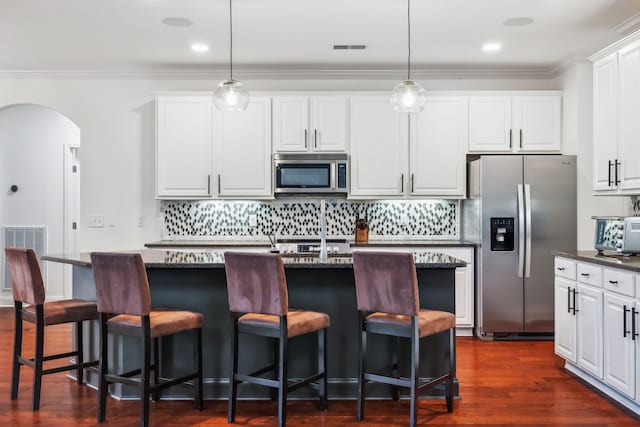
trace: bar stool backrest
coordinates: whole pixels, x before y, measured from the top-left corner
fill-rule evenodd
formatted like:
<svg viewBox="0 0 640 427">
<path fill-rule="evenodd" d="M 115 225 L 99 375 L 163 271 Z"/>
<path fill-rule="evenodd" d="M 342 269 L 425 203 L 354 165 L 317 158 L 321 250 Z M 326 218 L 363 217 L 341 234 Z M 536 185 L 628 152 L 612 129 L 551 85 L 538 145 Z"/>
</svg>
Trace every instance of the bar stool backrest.
<svg viewBox="0 0 640 427">
<path fill-rule="evenodd" d="M 241 252 L 225 252 L 225 267 L 230 311 L 238 313 L 256 313 L 281 316 L 286 314 L 288 310 L 288 292 L 283 264 L 280 255 L 276 254 Z"/>
<path fill-rule="evenodd" d="M 45 297 L 45 292 L 43 280 L 39 264 L 35 253 L 32 249 L 18 248 L 5 248 L 6 261 L 9 269 L 14 300 L 33 305 L 39 305 L 44 303 Z"/>
<path fill-rule="evenodd" d="M 98 311 L 104 313 L 124 314 L 142 316 L 148 315 L 151 310 L 151 301 L 148 280 L 141 254 L 103 253 L 91 253 L 91 260 L 96 290 L 96 299 Z"/>
<path fill-rule="evenodd" d="M 380 312 L 412 316 L 418 315 L 419 310 L 419 300 L 416 271 L 413 257 L 410 253 L 367 251 L 354 251 L 353 256 L 353 262 L 358 310 L 368 312 Z"/>
</svg>

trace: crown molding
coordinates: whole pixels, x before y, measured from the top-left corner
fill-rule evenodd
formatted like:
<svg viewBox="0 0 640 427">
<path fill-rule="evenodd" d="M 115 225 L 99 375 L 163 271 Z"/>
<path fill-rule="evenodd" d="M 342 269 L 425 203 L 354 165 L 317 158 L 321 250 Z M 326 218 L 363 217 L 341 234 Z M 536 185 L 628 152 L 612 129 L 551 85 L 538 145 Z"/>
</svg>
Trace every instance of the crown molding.
<svg viewBox="0 0 640 427">
<path fill-rule="evenodd" d="M 612 28 L 623 36 L 627 36 L 639 30 L 640 30 L 640 11 L 634 15 L 628 18 L 624 21 L 617 25 Z"/>
<path fill-rule="evenodd" d="M 346 68 L 333 67 L 290 65 L 283 64 L 276 66 L 234 67 L 234 76 L 241 80 L 354 80 L 399 80 L 403 78 L 407 70 L 376 65 Z M 139 79 L 160 80 L 221 80 L 228 77 L 227 71 L 219 68 L 204 69 L 200 68 L 157 68 L 151 69 L 95 70 L 0 70 L 0 78 L 13 79 L 51 78 L 58 79 L 92 79 L 133 80 Z M 547 79 L 552 78 L 556 67 L 512 67 L 490 66 L 485 67 L 469 66 L 443 66 L 412 66 L 412 78 L 417 80 L 460 79 Z"/>
<path fill-rule="evenodd" d="M 617 51 L 625 46 L 630 43 L 636 40 L 640 40 L 640 29 L 633 32 L 592 55 L 588 59 L 594 62 L 599 60 Z"/>
</svg>

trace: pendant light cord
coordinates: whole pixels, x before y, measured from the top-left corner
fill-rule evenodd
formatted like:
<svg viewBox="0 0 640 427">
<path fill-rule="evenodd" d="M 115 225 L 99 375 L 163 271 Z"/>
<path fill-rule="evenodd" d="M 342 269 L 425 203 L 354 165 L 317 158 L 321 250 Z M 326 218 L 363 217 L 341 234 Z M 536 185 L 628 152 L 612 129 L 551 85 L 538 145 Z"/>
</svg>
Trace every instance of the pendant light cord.
<svg viewBox="0 0 640 427">
<path fill-rule="evenodd" d="M 411 80 L 410 75 L 411 77 L 411 61 L 410 63 L 411 55 L 411 31 L 410 10 L 410 0 L 407 0 L 407 11 L 408 33 L 408 59 L 407 70 L 408 68 L 407 80 Z"/>
<path fill-rule="evenodd" d="M 230 26 L 229 24 L 230 32 L 230 80 L 233 80 L 233 41 L 232 20 L 232 0 L 229 0 L 229 16 Z"/>
</svg>

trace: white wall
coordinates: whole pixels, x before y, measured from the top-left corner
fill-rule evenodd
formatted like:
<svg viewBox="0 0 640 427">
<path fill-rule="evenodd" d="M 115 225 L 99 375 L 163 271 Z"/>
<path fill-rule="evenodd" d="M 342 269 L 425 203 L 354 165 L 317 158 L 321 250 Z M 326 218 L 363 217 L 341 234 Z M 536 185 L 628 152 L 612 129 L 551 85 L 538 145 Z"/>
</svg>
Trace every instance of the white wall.
<svg viewBox="0 0 640 427">
<path fill-rule="evenodd" d="M 0 110 L 0 226 L 46 226 L 48 231 L 47 253 L 63 253 L 63 162 L 64 144 L 80 144 L 80 130 L 75 124 L 61 114 L 47 108 L 35 105 L 15 105 Z M 64 290 L 62 265 L 50 263 L 46 266 L 46 289 L 48 299 L 62 299 Z M 9 191 L 10 185 L 18 185 L 18 190 L 15 194 Z M 2 291 L 0 298 L 9 298 L 12 292 Z"/>
<path fill-rule="evenodd" d="M 577 154 L 577 208 L 578 216 L 577 220 L 578 250 L 593 250 L 594 228 L 595 224 L 591 217 L 595 215 L 599 216 L 608 215 L 627 215 L 629 203 L 628 197 L 621 197 L 593 196 L 593 132 L 592 123 L 593 119 L 592 96 L 592 63 L 587 60 L 580 60 L 568 65 L 554 82 L 555 88 L 563 90 L 563 149 L 566 154 Z"/>
</svg>

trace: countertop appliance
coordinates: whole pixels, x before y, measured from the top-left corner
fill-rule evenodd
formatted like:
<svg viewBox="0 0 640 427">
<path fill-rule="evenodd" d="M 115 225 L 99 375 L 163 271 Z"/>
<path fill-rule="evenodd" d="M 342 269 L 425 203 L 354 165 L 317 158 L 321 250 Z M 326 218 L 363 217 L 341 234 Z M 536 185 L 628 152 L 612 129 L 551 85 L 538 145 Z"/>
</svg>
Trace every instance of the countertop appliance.
<svg viewBox="0 0 640 427">
<path fill-rule="evenodd" d="M 463 238 L 481 244 L 477 252 L 476 335 L 484 339 L 505 338 L 524 339 L 532 337 L 550 337 L 554 330 L 554 263 L 551 250 L 570 251 L 576 250 L 577 232 L 576 160 L 575 156 L 551 155 L 488 155 L 469 162 L 469 199 L 463 203 Z"/>
<path fill-rule="evenodd" d="M 640 217 L 613 217 L 591 217 L 597 221 L 594 242 L 595 249 L 601 254 L 605 251 L 613 251 L 628 256 L 640 254 Z"/>
<path fill-rule="evenodd" d="M 322 194 L 347 195 L 349 182 L 348 176 L 349 166 L 348 154 L 344 153 L 294 153 L 288 154 L 278 153 L 274 155 L 273 166 L 274 195 L 301 194 Z"/>
<path fill-rule="evenodd" d="M 291 254 L 298 255 L 319 254 L 321 247 L 321 239 L 301 238 L 303 239 L 278 239 L 275 246 L 278 251 L 282 254 L 287 255 Z M 326 239 L 327 249 L 327 254 L 351 254 L 351 248 L 349 242 L 345 239 Z"/>
</svg>

